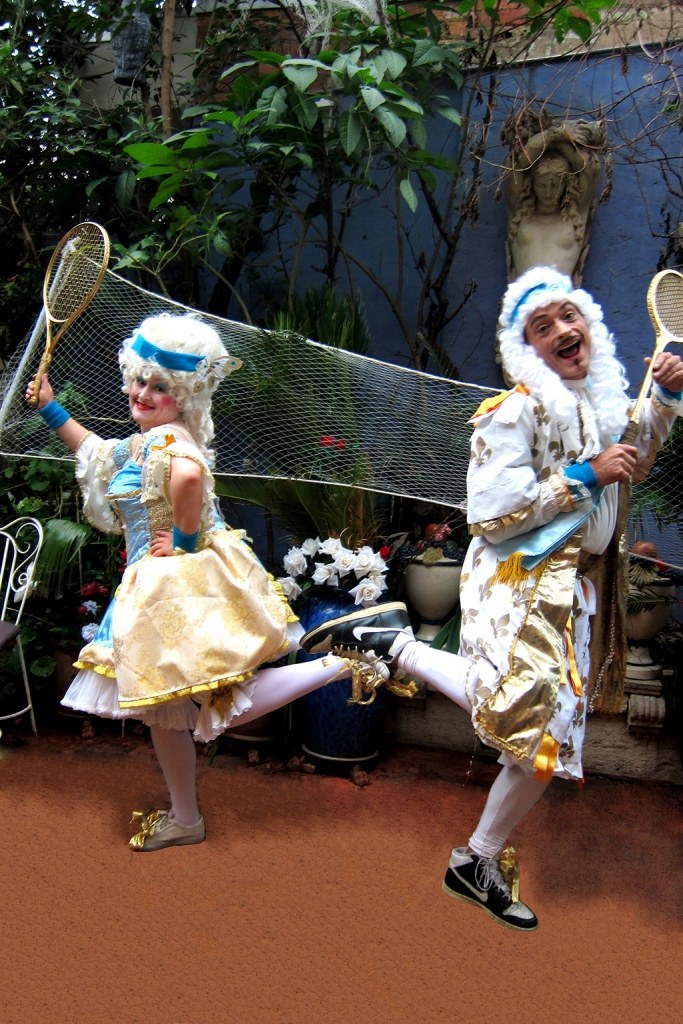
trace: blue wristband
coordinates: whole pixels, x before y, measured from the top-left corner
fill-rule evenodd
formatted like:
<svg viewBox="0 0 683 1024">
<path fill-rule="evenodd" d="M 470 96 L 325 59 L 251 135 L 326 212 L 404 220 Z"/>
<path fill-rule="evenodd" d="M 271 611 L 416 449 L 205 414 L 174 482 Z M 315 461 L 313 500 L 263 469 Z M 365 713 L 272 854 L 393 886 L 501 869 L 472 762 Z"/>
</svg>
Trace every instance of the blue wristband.
<svg viewBox="0 0 683 1024">
<path fill-rule="evenodd" d="M 57 401 L 53 399 L 43 408 L 38 410 L 39 414 L 50 429 L 56 430 L 64 424 L 71 416 L 69 412 L 60 405 Z"/>
<path fill-rule="evenodd" d="M 180 530 L 174 525 L 172 532 L 172 543 L 173 549 L 180 549 L 186 553 L 190 553 L 194 552 L 199 535 L 199 528 L 194 533 L 190 534 L 185 533 Z"/>
<path fill-rule="evenodd" d="M 564 468 L 565 475 L 571 479 L 576 480 L 588 487 L 593 488 L 597 486 L 597 480 L 594 472 L 588 461 L 581 463 L 574 463 Z"/>
<path fill-rule="evenodd" d="M 683 392 L 679 391 L 675 392 L 671 390 L 660 385 L 656 385 L 665 396 L 678 401 L 682 397 Z"/>
</svg>

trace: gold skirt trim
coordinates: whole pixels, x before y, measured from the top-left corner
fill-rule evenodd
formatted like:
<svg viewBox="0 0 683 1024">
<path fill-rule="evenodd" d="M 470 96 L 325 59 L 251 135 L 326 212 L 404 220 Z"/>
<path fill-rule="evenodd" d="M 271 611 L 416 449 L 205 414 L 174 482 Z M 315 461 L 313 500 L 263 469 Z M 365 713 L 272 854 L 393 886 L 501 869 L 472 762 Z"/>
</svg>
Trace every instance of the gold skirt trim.
<svg viewBox="0 0 683 1024">
<path fill-rule="evenodd" d="M 166 694 L 157 694 L 148 698 L 128 699 L 123 699 L 119 696 L 119 704 L 121 708 L 148 707 L 187 697 L 191 697 L 201 693 L 213 693 L 217 695 L 219 691 L 247 682 L 253 677 L 254 671 L 202 684 L 198 684 Z"/>
</svg>

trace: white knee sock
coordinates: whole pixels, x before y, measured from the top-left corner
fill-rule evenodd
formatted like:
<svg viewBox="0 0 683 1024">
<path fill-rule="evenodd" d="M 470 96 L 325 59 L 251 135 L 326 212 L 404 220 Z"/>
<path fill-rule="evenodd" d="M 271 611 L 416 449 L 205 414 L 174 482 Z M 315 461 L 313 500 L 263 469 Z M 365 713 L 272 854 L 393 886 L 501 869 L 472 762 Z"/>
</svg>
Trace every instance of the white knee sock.
<svg viewBox="0 0 683 1024">
<path fill-rule="evenodd" d="M 473 664 L 467 659 L 444 650 L 436 649 L 418 641 L 406 643 L 397 657 L 397 666 L 408 675 L 427 682 L 470 714 L 472 707 L 466 693 L 465 686 L 468 674 Z"/>
<path fill-rule="evenodd" d="M 260 716 L 277 709 L 315 690 L 333 680 L 348 677 L 351 672 L 345 662 L 333 655 L 326 655 L 325 657 L 298 663 L 259 670 L 252 678 L 256 683 L 252 698 L 252 707 L 233 720 L 232 725 L 245 724 Z"/>
<path fill-rule="evenodd" d="M 150 730 L 155 752 L 170 794 L 172 815 L 183 825 L 194 825 L 201 817 L 197 801 L 196 784 L 196 751 L 194 741 L 189 731 L 164 729 L 157 725 L 151 725 Z"/>
<path fill-rule="evenodd" d="M 473 853 L 485 858 L 497 858 L 505 846 L 510 833 L 534 805 L 543 794 L 550 780 L 538 778 L 515 765 L 506 765 L 502 769 L 491 787 L 484 810 L 476 829 L 469 841 L 468 847 Z"/>
</svg>

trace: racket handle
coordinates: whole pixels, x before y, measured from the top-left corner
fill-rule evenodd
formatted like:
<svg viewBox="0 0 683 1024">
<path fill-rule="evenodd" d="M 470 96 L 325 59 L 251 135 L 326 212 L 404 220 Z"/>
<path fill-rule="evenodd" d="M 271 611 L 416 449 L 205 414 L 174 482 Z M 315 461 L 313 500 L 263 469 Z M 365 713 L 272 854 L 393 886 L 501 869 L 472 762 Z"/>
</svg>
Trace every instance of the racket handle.
<svg viewBox="0 0 683 1024">
<path fill-rule="evenodd" d="M 51 363 L 52 353 L 45 352 L 42 358 L 37 372 L 34 378 L 34 390 L 33 395 L 29 402 L 32 407 L 36 408 L 39 402 L 40 390 L 43 377 L 47 372 Z"/>
<path fill-rule="evenodd" d="M 620 439 L 620 443 L 634 445 L 638 429 L 638 423 L 631 420 L 624 431 Z"/>
</svg>

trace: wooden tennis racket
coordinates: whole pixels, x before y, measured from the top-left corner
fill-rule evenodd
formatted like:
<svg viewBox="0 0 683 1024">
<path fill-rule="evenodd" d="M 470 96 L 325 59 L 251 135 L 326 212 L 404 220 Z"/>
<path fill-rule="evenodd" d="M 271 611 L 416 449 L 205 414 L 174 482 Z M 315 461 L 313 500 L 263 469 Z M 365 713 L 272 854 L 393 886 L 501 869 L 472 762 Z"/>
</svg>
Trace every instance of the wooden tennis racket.
<svg viewBox="0 0 683 1024">
<path fill-rule="evenodd" d="M 47 372 L 57 345 L 69 327 L 89 304 L 99 288 L 108 264 L 111 243 L 105 229 L 95 222 L 82 222 L 70 230 L 60 241 L 53 253 L 46 271 L 43 287 L 43 302 L 46 325 L 46 339 L 44 351 L 34 382 L 34 391 L 31 402 L 34 407 L 38 404 L 42 376 Z"/>
<path fill-rule="evenodd" d="M 644 405 L 651 385 L 653 365 L 659 355 L 672 342 L 683 343 L 683 274 L 673 270 L 664 270 L 655 275 L 649 285 L 647 296 L 647 306 L 649 315 L 655 331 L 655 347 L 636 401 L 631 413 L 630 421 L 621 439 L 622 443 L 633 444 Z"/>
</svg>

